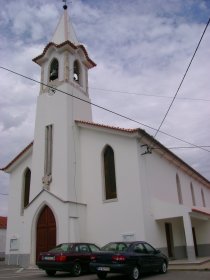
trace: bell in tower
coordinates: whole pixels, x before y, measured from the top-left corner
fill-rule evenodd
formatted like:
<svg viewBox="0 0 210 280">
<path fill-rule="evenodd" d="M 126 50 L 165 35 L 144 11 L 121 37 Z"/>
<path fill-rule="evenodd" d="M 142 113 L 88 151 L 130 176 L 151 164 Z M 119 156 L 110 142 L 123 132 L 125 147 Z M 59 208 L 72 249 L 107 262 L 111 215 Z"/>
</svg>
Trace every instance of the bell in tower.
<svg viewBox="0 0 210 280">
<path fill-rule="evenodd" d="M 57 79 L 58 77 L 59 64 L 57 59 L 54 58 L 51 63 L 50 68 L 50 75 L 49 80 L 52 81 Z"/>
</svg>

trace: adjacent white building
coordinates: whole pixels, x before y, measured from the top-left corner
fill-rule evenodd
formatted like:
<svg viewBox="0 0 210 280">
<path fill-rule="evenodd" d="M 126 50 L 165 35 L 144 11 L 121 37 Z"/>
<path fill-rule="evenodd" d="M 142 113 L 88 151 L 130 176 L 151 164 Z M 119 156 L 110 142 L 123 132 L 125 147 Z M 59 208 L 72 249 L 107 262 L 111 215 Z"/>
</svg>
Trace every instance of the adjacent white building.
<svg viewBox="0 0 210 280">
<path fill-rule="evenodd" d="M 34 141 L 25 148 L 15 159 L 2 169 L 10 175 L 9 213 L 8 220 L 6 250 L 6 262 L 10 264 L 19 264 L 25 267 L 36 262 L 36 257 L 40 251 L 45 251 L 61 242 L 85 241 L 103 245 L 107 242 L 119 240 L 146 240 L 162 250 L 171 258 L 177 259 L 182 258 L 193 259 L 197 256 L 205 256 L 210 255 L 210 182 L 148 134 L 142 129 L 129 129 L 108 126 L 92 122 L 92 116 L 90 100 L 88 92 L 88 70 L 97 65 L 90 58 L 85 47 L 78 42 L 70 21 L 68 15 L 67 9 L 65 9 L 56 29 L 51 42 L 44 48 L 43 53 L 32 60 L 40 66 L 41 80 L 40 92 L 37 101 L 37 105 Z M 149 153 L 147 147 L 156 147 Z"/>
</svg>

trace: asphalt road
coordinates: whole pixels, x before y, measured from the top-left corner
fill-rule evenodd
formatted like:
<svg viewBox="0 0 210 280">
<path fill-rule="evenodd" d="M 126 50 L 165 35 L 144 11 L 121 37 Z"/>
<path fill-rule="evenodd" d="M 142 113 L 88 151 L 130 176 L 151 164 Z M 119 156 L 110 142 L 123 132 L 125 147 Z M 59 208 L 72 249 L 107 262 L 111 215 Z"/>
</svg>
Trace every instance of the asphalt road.
<svg viewBox="0 0 210 280">
<path fill-rule="evenodd" d="M 98 280 L 97 276 L 92 274 L 93 275 L 84 275 L 77 278 L 72 277 L 70 274 L 66 273 L 58 273 L 53 277 L 48 277 L 45 273 L 44 271 L 36 269 L 21 269 L 17 267 L 0 266 L 0 280 L 25 279 L 33 280 L 34 279 L 38 280 L 51 279 L 63 279 L 94 280 Z M 188 280 L 186 279 L 195 280 L 210 280 L 210 271 L 169 271 L 165 274 L 157 274 L 143 275 L 141 279 L 144 280 Z M 120 275 L 108 275 L 107 280 L 128 280 L 127 277 Z"/>
</svg>

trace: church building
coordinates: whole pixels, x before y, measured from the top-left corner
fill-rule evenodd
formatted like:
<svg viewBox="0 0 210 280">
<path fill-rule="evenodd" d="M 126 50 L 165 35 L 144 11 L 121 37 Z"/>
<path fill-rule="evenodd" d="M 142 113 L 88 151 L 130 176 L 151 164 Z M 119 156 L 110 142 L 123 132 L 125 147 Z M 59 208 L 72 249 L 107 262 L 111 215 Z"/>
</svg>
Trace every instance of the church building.
<svg viewBox="0 0 210 280">
<path fill-rule="evenodd" d="M 142 129 L 138 128 L 133 129 L 121 128 L 93 122 L 92 117 L 91 102 L 88 91 L 88 71 L 97 65 L 89 56 L 85 47 L 78 41 L 68 14 L 67 5 L 64 10 L 50 43 L 47 44 L 42 53 L 32 60 L 40 66 L 40 91 L 37 100 L 34 140 L 7 165 L 0 170 L 10 174 L 10 182 L 9 205 L 5 259 L 7 264 L 17 264 L 24 267 L 35 264 L 38 254 L 42 251 L 47 251 L 59 243 L 80 241 L 85 242 L 92 242 L 100 246 L 112 241 L 129 240 L 145 240 L 161 250 L 172 259 L 188 258 L 190 260 L 200 257 L 210 255 L 210 182 Z M 152 152 L 147 147 L 155 147 Z"/>
</svg>

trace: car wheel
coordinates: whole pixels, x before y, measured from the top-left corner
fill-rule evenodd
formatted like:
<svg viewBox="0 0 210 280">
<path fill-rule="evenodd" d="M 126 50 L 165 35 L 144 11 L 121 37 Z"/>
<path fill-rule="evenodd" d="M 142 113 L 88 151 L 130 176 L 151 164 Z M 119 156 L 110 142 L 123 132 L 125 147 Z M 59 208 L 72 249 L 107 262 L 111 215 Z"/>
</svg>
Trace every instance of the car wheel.
<svg viewBox="0 0 210 280">
<path fill-rule="evenodd" d="M 136 280 L 139 279 L 140 275 L 140 271 L 138 267 L 136 266 L 134 266 L 131 271 L 130 275 L 130 279 L 132 280 Z"/>
<path fill-rule="evenodd" d="M 167 271 L 167 265 L 165 261 L 163 262 L 162 262 L 160 270 L 160 273 L 166 273 Z"/>
<path fill-rule="evenodd" d="M 54 276 L 56 273 L 56 271 L 52 270 L 47 270 L 45 271 L 48 276 Z"/>
<path fill-rule="evenodd" d="M 99 279 L 105 279 L 107 275 L 107 272 L 98 272 L 97 275 Z"/>
<path fill-rule="evenodd" d="M 77 277 L 81 275 L 82 271 L 82 268 L 79 262 L 75 262 L 77 263 L 74 263 L 72 271 L 73 275 L 73 276 Z"/>
</svg>

